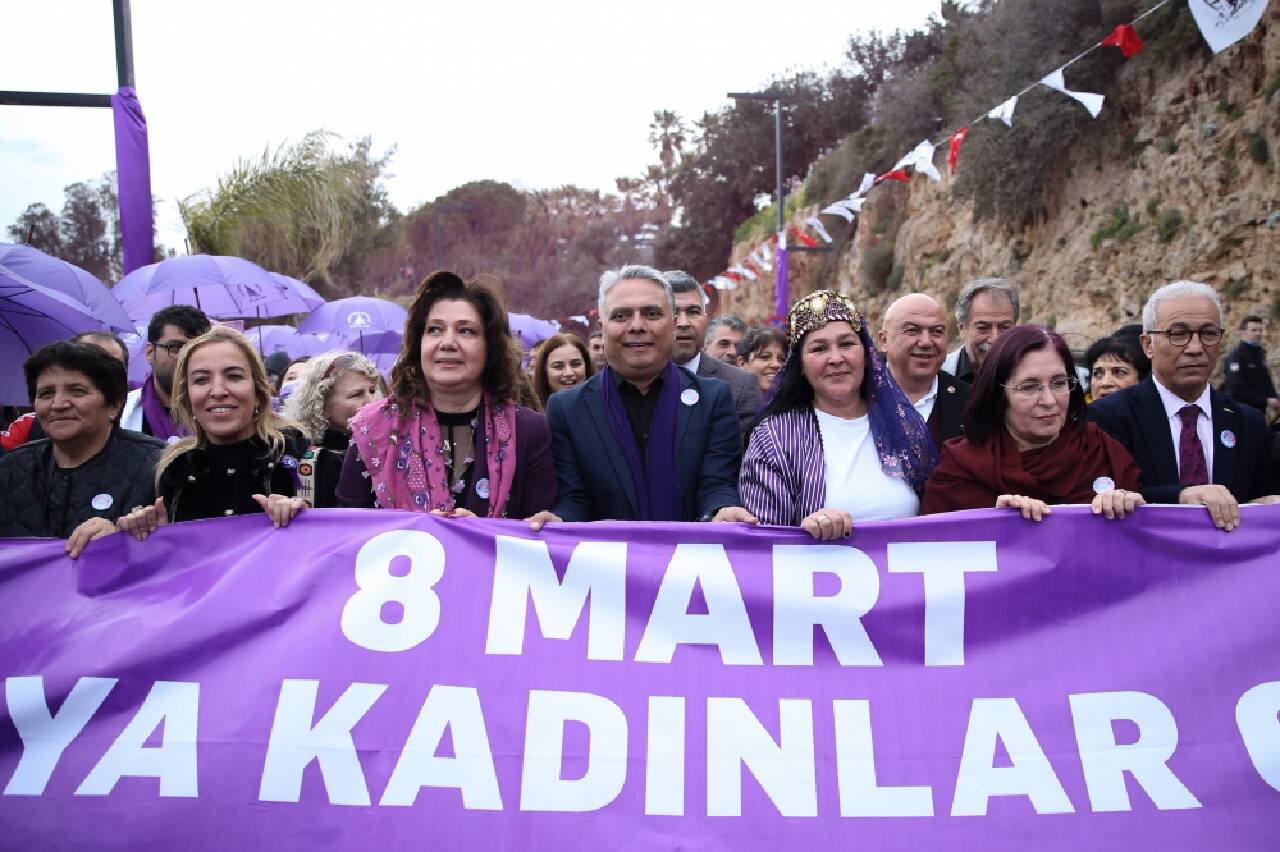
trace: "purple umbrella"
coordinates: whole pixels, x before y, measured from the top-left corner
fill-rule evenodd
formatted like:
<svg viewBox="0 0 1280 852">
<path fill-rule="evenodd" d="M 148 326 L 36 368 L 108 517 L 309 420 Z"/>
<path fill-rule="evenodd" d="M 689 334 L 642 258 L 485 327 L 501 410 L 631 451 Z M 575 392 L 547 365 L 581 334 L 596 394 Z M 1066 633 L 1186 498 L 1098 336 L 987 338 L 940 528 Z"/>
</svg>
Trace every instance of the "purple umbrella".
<svg viewBox="0 0 1280 852">
<path fill-rule="evenodd" d="M 329 339 L 328 335 L 319 335 L 300 333 L 294 326 L 280 325 L 265 325 L 250 329 L 245 333 L 264 356 L 278 351 L 284 352 L 292 358 L 317 355 L 342 347 L 341 342 Z"/>
<path fill-rule="evenodd" d="M 0 362 L 4 367 L 0 372 L 0 404 L 30 404 L 22 364 L 31 353 L 47 343 L 66 339 L 80 332 L 106 329 L 106 324 L 92 314 L 92 309 L 64 294 L 38 285 L 0 265 Z"/>
<path fill-rule="evenodd" d="M 274 272 L 268 274 L 285 289 L 290 291 L 299 298 L 308 308 L 308 312 L 317 308 L 326 303 L 325 299 L 303 281 Z"/>
<path fill-rule="evenodd" d="M 551 321 L 542 320 L 526 314 L 508 312 L 508 318 L 509 326 L 511 333 L 520 339 L 527 351 L 534 343 L 552 336 L 559 332 L 559 324 Z"/>
<path fill-rule="evenodd" d="M 128 381 L 131 390 L 141 386 L 150 372 L 150 365 L 145 356 L 146 335 L 145 328 L 136 333 L 121 333 L 121 338 L 125 343 L 129 354 Z"/>
<path fill-rule="evenodd" d="M 147 319 L 160 308 L 174 304 L 194 305 L 214 318 L 251 317 L 270 317 L 310 311 L 310 307 L 301 295 L 274 278 L 265 270 L 245 259 L 223 256 L 194 255 L 171 258 L 136 270 L 123 278 L 112 291 L 133 320 Z"/>
<path fill-rule="evenodd" d="M 298 325 L 299 331 L 309 333 L 330 333 L 348 343 L 356 344 L 354 348 L 361 349 L 360 338 L 370 339 L 379 332 L 394 332 L 402 335 L 408 314 L 404 308 L 389 300 L 366 297 L 350 297 L 326 303 L 315 310 Z"/>
<path fill-rule="evenodd" d="M 27 280 L 70 297 L 85 306 L 116 331 L 124 332 L 133 331 L 133 322 L 105 284 L 85 270 L 29 246 L 0 243 L 0 264 Z"/>
</svg>

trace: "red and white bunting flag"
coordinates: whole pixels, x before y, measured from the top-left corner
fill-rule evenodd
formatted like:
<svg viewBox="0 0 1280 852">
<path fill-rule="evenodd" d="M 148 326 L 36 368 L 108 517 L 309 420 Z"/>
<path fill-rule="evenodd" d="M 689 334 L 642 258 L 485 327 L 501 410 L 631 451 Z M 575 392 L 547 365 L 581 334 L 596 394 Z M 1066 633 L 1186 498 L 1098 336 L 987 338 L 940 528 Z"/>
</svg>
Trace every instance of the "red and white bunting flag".
<svg viewBox="0 0 1280 852">
<path fill-rule="evenodd" d="M 969 133 L 969 127 L 965 126 L 952 134 L 949 141 L 948 162 L 950 173 L 955 175 L 957 163 L 960 150 Z"/>
<path fill-rule="evenodd" d="M 764 273 L 761 267 L 752 257 L 748 257 L 743 260 L 741 265 L 745 267 L 756 274 L 755 276 L 751 276 L 753 281 L 759 275 Z"/>
<path fill-rule="evenodd" d="M 777 235 L 776 233 L 770 237 L 770 239 L 761 245 L 758 250 L 762 258 L 767 262 L 772 260 L 772 252 L 771 245 L 777 241 Z"/>
<path fill-rule="evenodd" d="M 896 181 L 910 183 L 910 176 L 903 168 L 896 168 L 877 177 L 877 182 L 890 181 Z"/>
<path fill-rule="evenodd" d="M 813 228 L 817 232 L 824 242 L 829 243 L 833 242 L 832 238 L 823 225 L 820 219 L 816 216 L 807 219 L 806 224 Z"/>
<path fill-rule="evenodd" d="M 772 267 L 765 253 L 767 243 L 759 246 L 749 255 L 749 259 L 764 271 L 771 271 Z"/>
<path fill-rule="evenodd" d="M 1096 118 L 1102 109 L 1105 96 L 1095 93 L 1076 91 L 1070 90 L 1066 88 L 1063 69 L 1060 68 L 1043 78 L 1040 82 L 1047 87 L 1059 92 L 1075 100 L 1085 107 L 1092 117 Z"/>
<path fill-rule="evenodd" d="M 572 321 L 578 323 L 582 325 L 589 325 L 589 322 L 586 316 L 582 315 L 573 315 L 568 318 Z"/>
<path fill-rule="evenodd" d="M 797 227 L 792 225 L 791 230 L 797 240 L 806 247 L 811 248 L 818 246 L 818 241 Z"/>
<path fill-rule="evenodd" d="M 740 263 L 732 267 L 730 271 L 734 272 L 747 279 L 753 281 L 757 280 L 757 276 L 756 273 L 742 263 Z"/>
<path fill-rule="evenodd" d="M 1219 53 L 1245 37 L 1255 28 L 1268 6 L 1268 0 L 1197 0 L 1187 0 L 1199 29 L 1214 53 Z"/>
<path fill-rule="evenodd" d="M 865 173 L 859 188 L 855 194 L 858 195 L 865 195 L 868 190 L 877 182 L 877 176 L 873 173 Z"/>
<path fill-rule="evenodd" d="M 736 283 L 742 280 L 744 276 L 737 272 L 735 267 L 723 272 L 723 276 L 728 278 Z"/>
<path fill-rule="evenodd" d="M 1008 126 L 1012 127 L 1014 113 L 1018 100 L 1018 96 L 1013 96 L 988 112 L 985 117 L 1002 121 Z"/>
<path fill-rule="evenodd" d="M 909 166 L 918 174 L 925 174 L 935 181 L 941 181 L 941 175 L 933 164 L 934 146 L 929 140 L 924 140 L 916 146 L 913 150 L 903 157 L 894 168 L 898 169 Z"/>
<path fill-rule="evenodd" d="M 824 209 L 820 212 L 825 215 L 837 215 L 842 217 L 847 222 L 852 222 L 855 215 L 853 211 L 844 206 L 843 202 L 839 202 Z"/>
<path fill-rule="evenodd" d="M 837 203 L 845 207 L 855 213 L 860 213 L 866 200 L 862 194 L 858 193 L 854 193 L 841 201 Z"/>
<path fill-rule="evenodd" d="M 1100 46 L 1112 46 L 1120 49 L 1124 58 L 1128 59 L 1144 50 L 1144 43 L 1131 24 L 1123 24 L 1116 27 L 1114 31 L 1100 42 Z"/>
</svg>

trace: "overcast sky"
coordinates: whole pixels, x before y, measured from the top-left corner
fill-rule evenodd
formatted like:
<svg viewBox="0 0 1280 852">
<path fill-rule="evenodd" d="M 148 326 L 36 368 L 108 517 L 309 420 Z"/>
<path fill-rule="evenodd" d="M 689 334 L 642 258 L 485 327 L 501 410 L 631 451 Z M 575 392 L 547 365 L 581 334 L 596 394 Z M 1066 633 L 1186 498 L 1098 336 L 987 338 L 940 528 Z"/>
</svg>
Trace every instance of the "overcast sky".
<svg viewBox="0 0 1280 852">
<path fill-rule="evenodd" d="M 937 0 L 898 0 L 894 3 L 784 4 L 754 0 L 615 3 L 424 2 L 417 0 L 366 0 L 358 4 L 333 0 L 132 0 L 137 89 L 149 124 L 153 192 L 157 196 L 159 240 L 181 251 L 183 231 L 174 201 L 210 186 L 238 160 L 321 127 L 351 139 L 370 134 L 376 150 L 397 146 L 388 185 L 394 204 L 404 211 L 469 180 L 493 178 L 531 189 L 568 184 L 611 190 L 615 176 L 637 174 L 657 158 L 646 141 L 653 110 L 672 109 L 689 119 L 724 105 L 726 91 L 757 88 L 775 73 L 840 65 L 848 35 L 856 31 L 915 28 L 940 9 Z M 111 92 L 116 83 L 111 0 L 3 0 L 6 37 L 0 57 L 0 89 Z M 97 177 L 114 167 L 111 114 L 107 109 L 24 108 L 0 106 L 0 226 L 7 226 L 33 201 L 61 209 L 63 185 Z"/>
</svg>

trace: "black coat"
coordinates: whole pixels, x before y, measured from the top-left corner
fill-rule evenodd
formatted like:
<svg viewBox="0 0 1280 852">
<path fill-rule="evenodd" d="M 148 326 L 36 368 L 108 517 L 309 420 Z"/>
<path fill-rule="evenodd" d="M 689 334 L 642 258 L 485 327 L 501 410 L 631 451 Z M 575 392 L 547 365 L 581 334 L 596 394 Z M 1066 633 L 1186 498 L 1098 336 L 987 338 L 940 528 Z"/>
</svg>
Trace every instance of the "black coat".
<svg viewBox="0 0 1280 852">
<path fill-rule="evenodd" d="M 309 444 L 300 433 L 287 429 L 284 447 L 273 452 L 265 443 L 256 438 L 228 445 L 207 445 L 190 449 L 174 458 L 161 474 L 158 491 L 164 499 L 169 521 L 174 522 L 263 512 L 261 506 L 252 498 L 254 494 L 296 496 L 296 469 Z"/>
<path fill-rule="evenodd" d="M 938 376 L 938 392 L 927 426 L 939 451 L 945 441 L 964 435 L 964 410 L 970 395 L 970 384 L 960 380 L 945 371 L 939 371 Z"/>
<path fill-rule="evenodd" d="M 156 498 L 153 480 L 156 464 L 165 446 L 163 442 L 136 432 L 115 428 L 99 454 L 75 468 L 66 470 L 57 467 L 51 442 L 47 438 L 29 442 L 0 458 L 0 537 L 28 536 L 66 538 L 83 522 L 93 517 L 101 517 L 113 522 L 136 507 L 152 504 Z"/>
<path fill-rule="evenodd" d="M 1262 411 L 1266 410 L 1268 399 L 1277 397 L 1277 393 L 1266 362 L 1266 354 L 1263 348 L 1242 342 L 1227 356 L 1225 368 L 1225 380 L 1223 390 L 1238 402 L 1244 403 Z"/>
<path fill-rule="evenodd" d="M 1088 416 L 1127 449 L 1142 470 L 1143 495 L 1148 503 L 1177 503 L 1182 488 L 1169 421 L 1153 380 L 1149 378 L 1135 386 L 1125 388 L 1087 406 Z M 1280 494 L 1280 478 L 1272 459 L 1273 436 L 1260 412 L 1216 391 L 1211 391 L 1213 451 L 1211 482 L 1227 487 L 1240 503 L 1271 494 Z"/>
</svg>

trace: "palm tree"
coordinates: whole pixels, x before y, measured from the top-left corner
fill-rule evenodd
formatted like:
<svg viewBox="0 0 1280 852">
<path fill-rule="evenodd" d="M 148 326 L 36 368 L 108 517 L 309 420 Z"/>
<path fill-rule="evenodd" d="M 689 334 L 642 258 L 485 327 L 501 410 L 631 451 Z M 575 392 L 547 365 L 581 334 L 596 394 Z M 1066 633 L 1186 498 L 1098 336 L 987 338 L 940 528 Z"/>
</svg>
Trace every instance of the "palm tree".
<svg viewBox="0 0 1280 852">
<path fill-rule="evenodd" d="M 331 133 L 315 130 L 297 143 L 266 150 L 258 160 L 242 160 L 212 188 L 178 202 L 192 251 L 245 257 L 268 269 L 313 282 L 322 292 L 334 289 L 330 271 L 348 251 L 360 225 L 356 220 L 369 179 L 367 158 L 338 156 L 330 150 Z"/>
<path fill-rule="evenodd" d="M 681 152 L 684 144 L 687 140 L 688 129 L 678 114 L 669 110 L 654 111 L 652 123 L 650 124 L 648 141 L 659 153 L 659 158 L 665 173 L 669 176 L 673 171 L 677 155 Z"/>
</svg>

